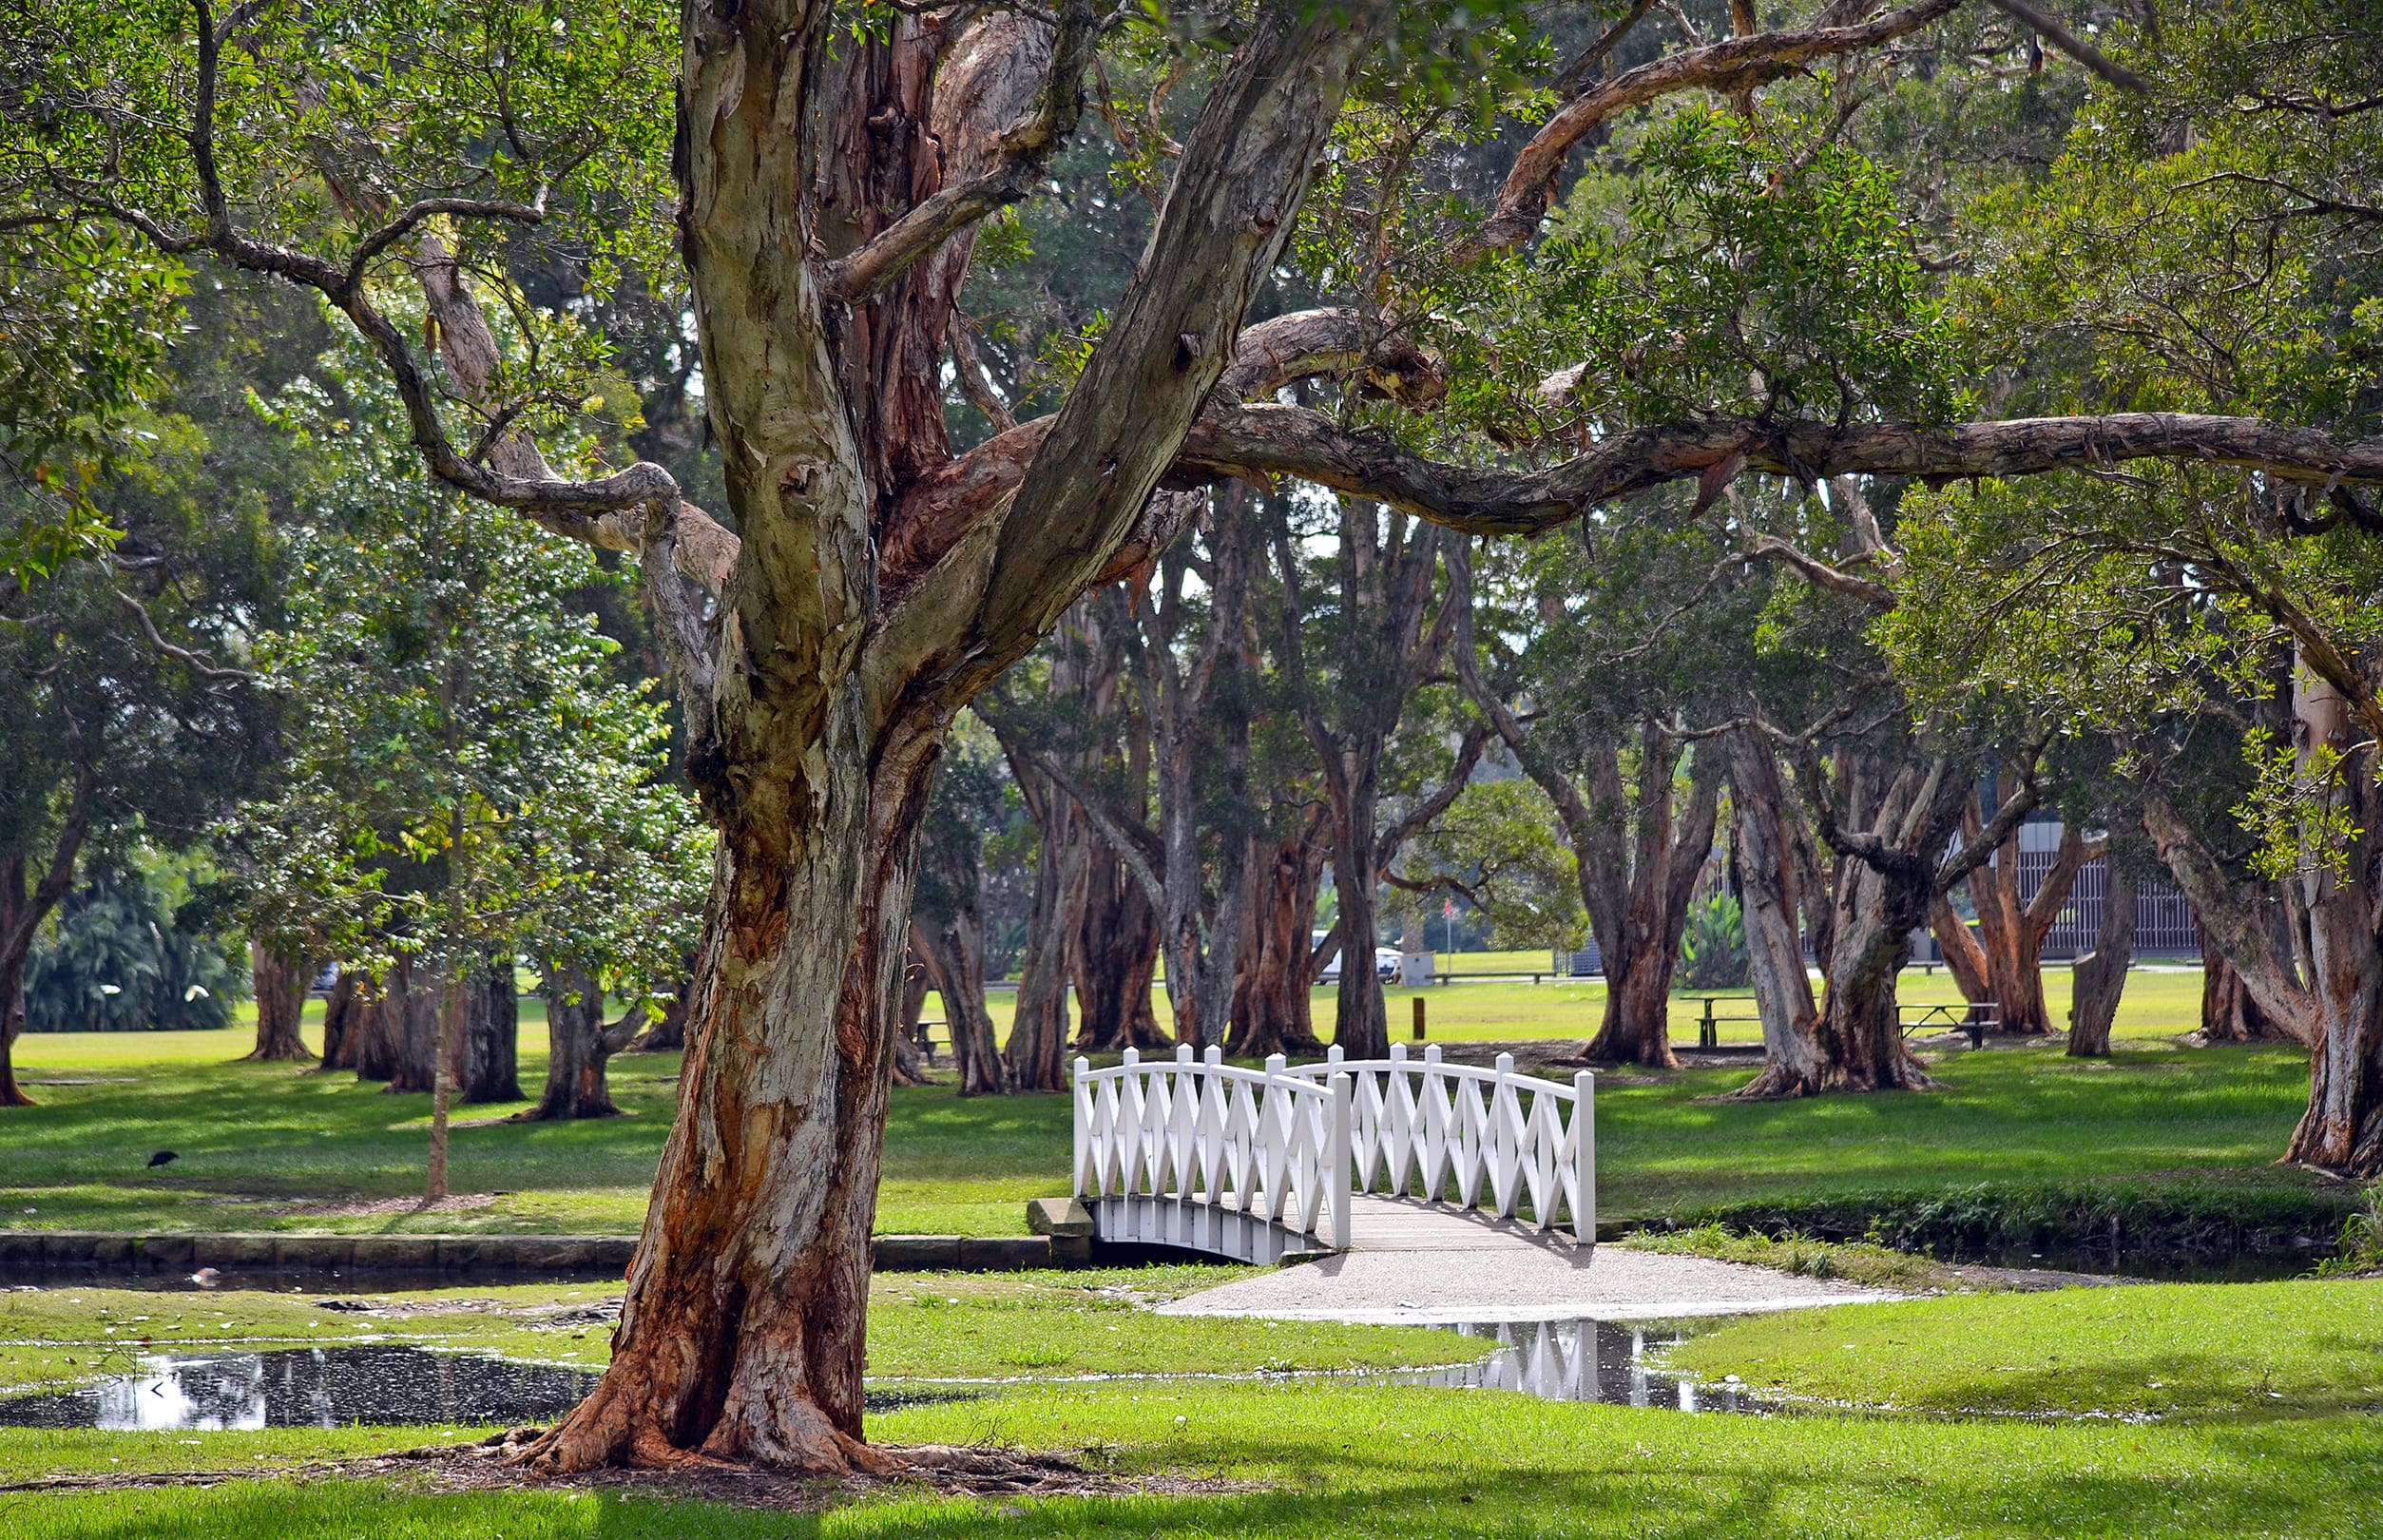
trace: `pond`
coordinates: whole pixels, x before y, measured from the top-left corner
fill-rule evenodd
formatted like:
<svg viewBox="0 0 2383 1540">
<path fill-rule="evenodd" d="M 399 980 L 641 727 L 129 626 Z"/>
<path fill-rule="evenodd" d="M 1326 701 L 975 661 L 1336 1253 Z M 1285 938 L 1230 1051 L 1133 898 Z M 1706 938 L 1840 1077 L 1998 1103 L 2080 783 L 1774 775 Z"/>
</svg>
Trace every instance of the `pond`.
<svg viewBox="0 0 2383 1540">
<path fill-rule="evenodd" d="M 310 1427 L 537 1423 L 552 1420 L 577 1404 L 598 1378 L 594 1371 L 389 1344 L 327 1348 L 139 1356 L 127 1369 L 89 1386 L 0 1398 L 0 1427 L 183 1431 Z M 1649 1358 L 1685 1335 L 1683 1327 L 1574 1320 L 1544 1323 L 1481 1323 L 1451 1328 L 1483 1342 L 1483 1357 L 1449 1368 L 1328 1377 L 1463 1389 L 1507 1390 L 1551 1399 L 1703 1412 L 1759 1412 L 1767 1409 L 1734 1384 L 1706 1384 L 1650 1366 Z M 1004 1384 L 906 1379 L 869 1390 L 866 1409 L 880 1414 L 902 1406 L 998 1395 Z M 1301 1373 L 1238 1376 L 1252 1382 L 1328 1376 Z M 1181 1376 L 1108 1376 L 1104 1383 Z"/>
</svg>

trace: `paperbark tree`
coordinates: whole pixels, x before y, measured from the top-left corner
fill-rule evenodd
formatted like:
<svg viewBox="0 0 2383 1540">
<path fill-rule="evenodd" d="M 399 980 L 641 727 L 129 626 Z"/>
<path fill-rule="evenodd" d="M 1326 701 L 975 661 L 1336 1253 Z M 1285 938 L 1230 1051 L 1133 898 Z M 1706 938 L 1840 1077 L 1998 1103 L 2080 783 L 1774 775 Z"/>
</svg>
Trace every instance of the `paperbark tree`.
<svg viewBox="0 0 2383 1540">
<path fill-rule="evenodd" d="M 262 937 L 252 939 L 250 950 L 253 992 L 257 1011 L 256 1044 L 245 1059 L 259 1062 L 304 1062 L 315 1057 L 305 1046 L 299 1026 L 313 971 L 306 959 L 278 951 Z"/>
<path fill-rule="evenodd" d="M 548 217 L 546 165 L 587 168 L 592 130 L 431 185 L 490 185 L 512 198 L 426 197 L 364 224 L 336 261 L 251 231 L 227 192 L 216 137 L 230 121 L 263 138 L 310 78 L 343 106 L 383 87 L 384 67 L 456 68 L 439 110 L 472 122 L 446 139 L 492 143 L 511 119 L 504 81 L 540 58 L 528 26 L 486 58 L 476 15 L 437 48 L 364 48 L 375 67 L 337 68 L 345 38 L 307 33 L 314 12 L 241 6 L 221 20 L 197 0 L 192 40 L 141 41 L 177 67 L 116 71 L 117 35 L 51 35 L 89 21 L 44 14 L 32 53 L 73 66 L 36 183 L 47 200 L 138 229 L 157 247 L 275 273 L 317 290 L 381 355 L 425 463 L 446 484 L 637 557 L 688 712 L 689 769 L 723 843 L 681 1099 L 605 1380 L 534 1454 L 553 1469 L 706 1457 L 832 1472 L 889 1463 L 859 1441 L 865 1271 L 917 829 L 941 736 L 957 708 L 1028 647 L 1088 586 L 1129 569 L 1174 538 L 1162 475 L 1298 476 L 1481 533 L 1554 528 L 1604 500 L 1674 481 L 1766 474 L 2004 475 L 2161 453 L 2200 455 L 2347 486 L 2383 478 L 2383 450 L 2257 421 L 2148 415 L 1942 427 L 1758 410 L 1696 412 L 1615 433 L 1561 468 L 1488 471 L 1435 462 L 1312 408 L 1211 401 L 1252 296 L 1275 268 L 1357 62 L 1392 8 L 1262 9 L 1247 25 L 1187 133 L 1148 246 L 1064 406 L 951 460 L 940 417 L 941 363 L 971 221 L 1027 193 L 1073 122 L 1100 16 L 1071 0 L 1056 15 L 904 13 L 863 40 L 827 5 L 689 3 L 682 11 L 679 225 L 736 537 L 684 503 L 666 472 L 644 463 L 576 482 L 535 473 L 512 401 L 448 404 L 377 297 L 380 273 L 433 219 L 533 224 Z M 1596 124 L 1671 90 L 1739 90 L 1797 63 L 1875 48 L 1949 13 L 1958 0 L 1926 0 L 1869 22 L 1739 37 L 1591 84 L 1540 130 L 1502 223 L 1531 223 L 1550 167 Z M 301 133 L 257 184 L 300 184 L 326 145 Z M 1345 818 L 1343 892 L 1364 885 L 1373 829 Z M 1360 990 L 1343 1022 L 1358 1049 L 1379 1040 L 1378 993 Z M 597 40 L 646 38 L 646 17 L 598 11 L 579 18 Z M 603 125 L 636 115 L 610 76 L 600 101 L 555 95 Z M 309 187 L 285 232 L 317 232 L 323 206 Z M 163 98 L 122 111 L 118 78 Z M 148 135 L 130 163 L 110 159 L 123 134 Z M 398 133 L 383 153 L 413 157 L 424 141 Z M 237 33 L 242 68 L 217 67 Z"/>
<path fill-rule="evenodd" d="M 518 995 L 509 959 L 500 959 L 488 966 L 469 970 L 461 986 L 464 997 L 456 1085 L 461 1102 L 471 1104 L 522 1101 L 518 1078 Z"/>
<path fill-rule="evenodd" d="M 1980 921 L 1974 935 L 1959 917 L 1945 894 L 1931 907 L 1931 921 L 1949 966 L 1968 1000 L 1993 1005 L 1999 1032 L 2036 1037 L 2053 1033 L 2042 982 L 2042 945 L 2067 902 L 2079 871 L 2106 849 L 2106 840 L 2088 840 L 2079 830 L 2065 824 L 2058 845 L 2034 895 L 2021 898 L 2019 837 L 2015 829 L 1986 863 L 1970 873 L 1967 884 Z M 1973 806 L 1963 817 L 1964 839 L 1978 837 L 1983 820 Z"/>
<path fill-rule="evenodd" d="M 2072 1004 L 2066 1053 L 2074 1057 L 2104 1057 L 2108 1054 L 2111 1030 L 2132 960 L 2136 927 L 2137 885 L 2132 865 L 2112 855 L 2107 859 L 2101 915 L 2093 952 L 2076 960 L 2072 972 Z"/>
<path fill-rule="evenodd" d="M 617 1021 L 605 1023 L 604 990 L 594 975 L 559 965 L 541 967 L 540 993 L 547 1011 L 549 1046 L 548 1072 L 536 1107 L 516 1116 L 523 1121 L 552 1121 L 617 1116 L 619 1112 L 610 1096 L 606 1072 L 607 1061 L 629 1045 L 648 1018 L 644 1003 L 633 1003 Z"/>
<path fill-rule="evenodd" d="M 1824 1076 L 1819 1057 L 1818 1011 L 1804 960 L 1800 913 L 1816 894 L 1813 869 L 1802 860 L 1790 820 L 1797 817 L 1772 744 L 1754 726 L 1739 726 L 1726 737 L 1743 918 L 1752 981 L 1764 1041 L 1766 1072 L 1756 1084 L 1817 1085 Z M 1826 946 L 1816 949 L 1824 959 L 1830 954 Z"/>
</svg>

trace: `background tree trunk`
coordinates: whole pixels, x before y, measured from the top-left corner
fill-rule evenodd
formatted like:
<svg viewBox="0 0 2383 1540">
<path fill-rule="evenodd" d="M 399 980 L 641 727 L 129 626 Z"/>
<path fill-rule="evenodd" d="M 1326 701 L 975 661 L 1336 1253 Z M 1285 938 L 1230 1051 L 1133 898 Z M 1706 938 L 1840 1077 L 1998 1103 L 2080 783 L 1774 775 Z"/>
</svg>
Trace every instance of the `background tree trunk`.
<svg viewBox="0 0 2383 1540">
<path fill-rule="evenodd" d="M 1719 752 L 1694 755 L 1684 803 L 1673 786 L 1682 749 L 1662 724 L 1649 722 L 1640 733 L 1634 829 L 1627 870 L 1618 874 L 1593 873 L 1594 864 L 1624 838 L 1618 803 L 1589 839 L 1574 839 L 1574 853 L 1598 939 L 1608 990 L 1601 1029 L 1581 1052 L 1585 1060 L 1677 1068 L 1669 1043 L 1668 1000 L 1695 883 L 1710 858 L 1722 773 Z"/>
<path fill-rule="evenodd" d="M 2111 1030 L 2131 965 L 2136 926 L 2137 888 L 2133 871 L 2113 854 L 2107 857 L 2103 909 L 2094 950 L 2073 965 L 2072 1002 L 2066 1053 L 2076 1057 L 2100 1057 L 2108 1055 Z"/>
<path fill-rule="evenodd" d="M 359 992 L 357 973 L 342 966 L 325 998 L 323 1051 L 318 1068 L 323 1072 L 356 1069 L 363 1036 L 361 1016 L 366 1003 Z"/>
<path fill-rule="evenodd" d="M 918 1028 L 923 1018 L 925 997 L 932 991 L 932 975 L 919 943 L 914 918 L 909 960 L 905 963 L 902 999 L 894 1037 L 894 1084 L 897 1087 L 918 1087 L 932 1084 L 919 1043 Z"/>
<path fill-rule="evenodd" d="M 701 943 L 689 953 L 675 988 L 665 998 L 652 1023 L 625 1051 L 641 1052 L 681 1050 L 686 1046 L 685 1035 L 690 1001 L 701 964 Z"/>
<path fill-rule="evenodd" d="M 362 1011 L 356 1067 L 359 1080 L 386 1082 L 385 1091 L 398 1094 L 429 1093 L 433 1089 L 435 1048 L 441 991 L 436 973 L 408 958 L 400 956 L 378 981 Z"/>
<path fill-rule="evenodd" d="M 1077 968 L 1073 953 L 1088 876 L 1090 830 L 1085 814 L 1066 793 L 1047 785 L 1042 794 L 1041 837 L 1013 1019 L 1005 1053 L 1009 1086 L 1017 1091 L 1054 1091 L 1066 1088 L 1066 1052 L 1070 1036 L 1068 985 Z"/>
<path fill-rule="evenodd" d="M 537 1106 L 516 1116 L 522 1121 L 552 1121 L 616 1116 L 619 1112 L 608 1092 L 607 1060 L 633 1040 L 646 1014 L 643 1007 L 632 1008 L 618 1023 L 605 1023 L 603 991 L 596 978 L 584 972 L 551 965 L 541 969 L 540 993 L 546 1007 L 550 1046 L 547 1079 Z"/>
<path fill-rule="evenodd" d="M 1773 747 L 1752 728 L 1741 728 L 1727 738 L 1742 912 L 1752 981 L 1765 1045 L 1764 1073 L 1733 1095 L 1747 1100 L 1802 1093 L 1819 1083 L 1818 1012 L 1803 956 L 1798 914 L 1805 901 L 1789 822 L 1793 817 Z"/>
<path fill-rule="evenodd" d="M 1822 1015 L 1816 1037 L 1818 1081 L 1805 1090 L 1927 1089 L 1935 1084 L 1903 1042 L 1896 982 L 1911 954 L 1911 931 L 1927 913 L 1930 897 L 1925 881 L 1897 880 L 1858 860 L 1848 862 L 1840 881 Z"/>
<path fill-rule="evenodd" d="M 2235 965 L 2203 934 L 2202 945 L 2203 980 L 2200 1036 L 2204 1043 L 2237 1043 L 2297 1040 L 2262 1009 Z"/>
<path fill-rule="evenodd" d="M 2318 1006 L 2319 1033 L 2312 1056 L 2311 1102 L 2287 1148 L 2286 1159 L 2346 1176 L 2367 1179 L 2383 1173 L 2383 948 L 2377 937 L 2377 897 L 2383 894 L 2383 795 L 2374 784 L 2375 749 L 2366 743 L 2343 697 L 2304 664 L 2296 664 L 2293 695 L 2294 741 L 2304 783 L 2321 785 L 2356 832 L 2338 870 L 2321 860 L 2307 859 L 2295 878 L 2306 917 L 2308 986 Z M 2319 755 L 2339 755 L 2339 768 L 2329 780 L 2319 776 Z"/>
<path fill-rule="evenodd" d="M 1002 1093 L 1007 1088 L 1005 1067 L 986 1001 L 983 933 L 979 911 L 972 905 L 961 908 L 945 926 L 913 930 L 913 939 L 919 942 L 944 1006 L 963 1096 Z"/>
<path fill-rule="evenodd" d="M 466 1105 L 523 1101 L 518 1082 L 519 1005 L 515 981 L 509 961 L 492 958 L 490 967 L 470 970 L 465 978 L 466 1004 L 457 1079 L 458 1096 Z M 601 994 L 596 1008 L 601 1014 Z"/>
<path fill-rule="evenodd" d="M 256 1043 L 245 1060 L 259 1062 L 303 1062 L 312 1058 L 301 1034 L 302 1012 L 312 973 L 306 959 L 279 953 L 259 937 L 250 944 L 252 984 L 257 1009 Z"/>
<path fill-rule="evenodd" d="M 1298 1058 L 1321 1054 L 1324 1045 L 1314 1035 L 1310 993 L 1315 969 L 1313 931 L 1323 860 L 1323 819 L 1318 809 L 1304 819 L 1300 832 L 1273 845 L 1266 859 L 1254 863 L 1251 944 L 1225 1050 L 1230 1056 L 1259 1058 L 1277 1052 Z"/>
<path fill-rule="evenodd" d="M 1078 964 L 1077 999 L 1081 1019 L 1075 1047 L 1086 1052 L 1113 1051 L 1131 1046 L 1144 1050 L 1171 1047 L 1173 1039 L 1158 1022 L 1152 1001 L 1159 961 L 1159 921 L 1146 895 L 1112 851 L 1096 844 L 1092 858 L 1084 920 L 1075 942 Z"/>
</svg>

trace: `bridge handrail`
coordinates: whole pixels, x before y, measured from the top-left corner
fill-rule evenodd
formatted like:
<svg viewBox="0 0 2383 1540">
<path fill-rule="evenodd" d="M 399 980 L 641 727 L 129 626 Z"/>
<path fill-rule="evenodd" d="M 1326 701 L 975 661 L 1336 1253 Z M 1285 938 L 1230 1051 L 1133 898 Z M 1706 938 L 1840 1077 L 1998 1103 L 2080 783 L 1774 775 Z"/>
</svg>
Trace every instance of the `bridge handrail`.
<svg viewBox="0 0 2383 1540">
<path fill-rule="evenodd" d="M 1594 1243 L 1596 1205 L 1594 1074 L 1577 1070 L 1571 1086 L 1514 1071 L 1511 1053 L 1499 1053 L 1490 1068 L 1442 1061 L 1440 1045 L 1429 1045 L 1421 1060 L 1409 1057 L 1406 1044 L 1392 1044 L 1386 1059 L 1349 1060 L 1336 1044 L 1321 1062 L 1285 1068 L 1294 1077 L 1349 1075 L 1353 1083 L 1352 1150 L 1356 1188 L 1448 1202 L 1451 1186 L 1456 1206 L 1489 1208 L 1501 1218 L 1515 1218 L 1527 1191 L 1538 1229 L 1553 1229 L 1560 1203 L 1580 1245 Z"/>
<path fill-rule="evenodd" d="M 1579 1244 L 1593 1245 L 1596 1211 L 1594 1076 L 1580 1070 L 1570 1086 L 1513 1072 L 1511 1054 L 1500 1054 L 1493 1068 L 1442 1062 L 1436 1044 L 1418 1061 L 1395 1044 L 1386 1059 L 1348 1060 L 1336 1047 L 1323 1062 L 1292 1067 L 1278 1053 L 1257 1070 L 1224 1065 L 1217 1048 L 1196 1060 L 1186 1045 L 1170 1060 L 1143 1061 L 1130 1049 L 1120 1065 L 1097 1070 L 1082 1056 L 1074 1061 L 1074 1191 L 1081 1198 L 1124 1195 L 1198 1199 L 1276 1221 L 1346 1249 L 1350 1193 L 1380 1191 L 1516 1217 L 1527 1194 L 1538 1229 L 1553 1229 L 1562 1209 Z"/>
</svg>

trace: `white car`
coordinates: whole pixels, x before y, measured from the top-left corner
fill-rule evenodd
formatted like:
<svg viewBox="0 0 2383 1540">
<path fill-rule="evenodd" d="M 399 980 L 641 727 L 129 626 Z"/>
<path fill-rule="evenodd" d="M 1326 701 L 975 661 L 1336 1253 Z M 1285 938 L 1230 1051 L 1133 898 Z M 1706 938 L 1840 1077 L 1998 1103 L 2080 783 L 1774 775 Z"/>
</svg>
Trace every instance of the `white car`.
<svg viewBox="0 0 2383 1540">
<path fill-rule="evenodd" d="M 1401 954 L 1396 947 L 1376 947 L 1374 954 L 1376 975 L 1384 982 L 1394 982 L 1398 975 Z M 1318 982 L 1336 983 L 1341 976 L 1341 953 L 1336 952 L 1320 972 Z M 1330 933 L 1326 931 L 1312 932 L 1312 946 L 1321 946 Z"/>
</svg>

